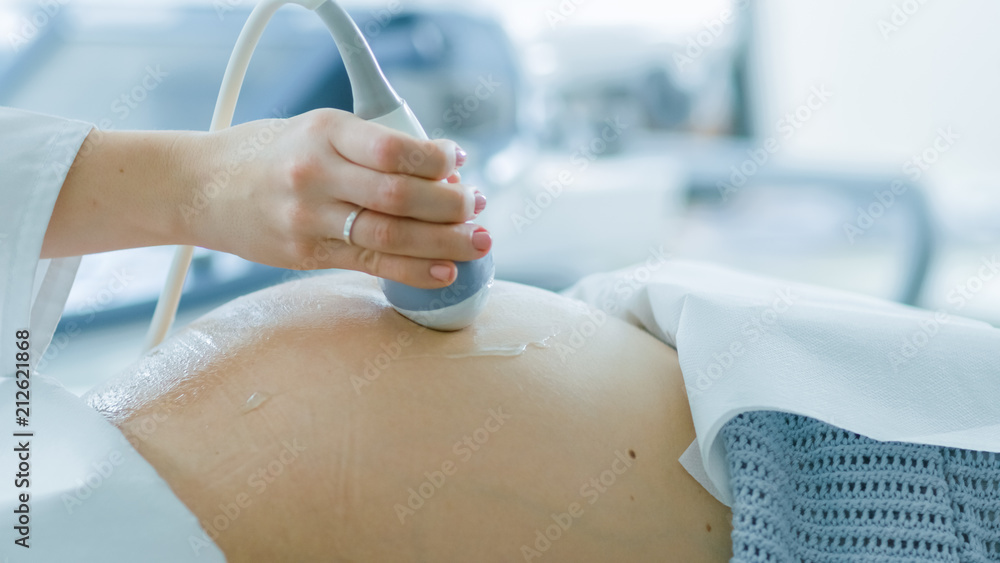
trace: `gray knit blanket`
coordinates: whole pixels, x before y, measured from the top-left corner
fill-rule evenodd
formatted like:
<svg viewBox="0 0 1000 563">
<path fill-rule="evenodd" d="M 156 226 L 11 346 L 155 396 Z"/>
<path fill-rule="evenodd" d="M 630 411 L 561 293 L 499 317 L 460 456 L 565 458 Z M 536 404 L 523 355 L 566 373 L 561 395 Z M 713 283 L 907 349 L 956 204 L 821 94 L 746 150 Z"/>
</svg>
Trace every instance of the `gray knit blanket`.
<svg viewBox="0 0 1000 563">
<path fill-rule="evenodd" d="M 874 440 L 807 417 L 770 411 L 745 412 L 729 421 L 723 429 L 733 492 L 733 563 L 829 562 L 1000 562 L 1000 455 L 968 450 Z"/>
</svg>

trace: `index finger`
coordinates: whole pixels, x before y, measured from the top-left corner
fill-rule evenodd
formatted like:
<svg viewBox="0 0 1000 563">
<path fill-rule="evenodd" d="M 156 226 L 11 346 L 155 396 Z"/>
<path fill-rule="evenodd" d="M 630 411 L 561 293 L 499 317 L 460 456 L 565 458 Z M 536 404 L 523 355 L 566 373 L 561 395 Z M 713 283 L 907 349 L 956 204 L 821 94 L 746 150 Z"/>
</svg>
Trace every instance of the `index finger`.
<svg viewBox="0 0 1000 563">
<path fill-rule="evenodd" d="M 454 141 L 444 139 L 434 140 L 420 140 L 380 124 L 366 121 L 353 115 L 340 121 L 339 126 L 330 132 L 330 141 L 335 150 L 345 158 L 359 165 L 381 172 L 411 175 L 433 180 L 442 180 L 450 176 L 464 160 L 464 153 Z"/>
</svg>

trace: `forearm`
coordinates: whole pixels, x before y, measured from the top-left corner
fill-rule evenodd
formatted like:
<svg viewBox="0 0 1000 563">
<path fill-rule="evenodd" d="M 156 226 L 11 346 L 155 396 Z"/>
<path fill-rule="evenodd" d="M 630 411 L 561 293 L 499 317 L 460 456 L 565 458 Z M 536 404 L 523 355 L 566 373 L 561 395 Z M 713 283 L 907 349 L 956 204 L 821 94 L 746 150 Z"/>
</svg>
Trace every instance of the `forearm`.
<svg viewBox="0 0 1000 563">
<path fill-rule="evenodd" d="M 487 231 L 470 222 L 485 206 L 485 198 L 471 187 L 460 184 L 454 173 L 465 155 L 452 140 L 419 140 L 338 110 L 317 110 L 287 119 L 257 120 L 214 132 L 92 132 L 74 162 L 59 194 L 43 245 L 43 259 L 146 246 L 184 244 L 230 253 L 258 263 L 292 269 L 349 268 L 426 289 L 450 285 L 457 271 L 453 262 L 481 259 L 492 245 Z M 352 212 L 357 218 L 349 242 L 342 228 Z"/>
<path fill-rule="evenodd" d="M 68 174 L 58 197 L 44 240 L 42 258 L 72 256 L 128 248 L 174 244 L 196 244 L 182 216 L 181 207 L 201 181 L 206 159 L 197 146 L 205 134 L 193 132 L 138 132 L 93 130 L 85 141 Z"/>
</svg>

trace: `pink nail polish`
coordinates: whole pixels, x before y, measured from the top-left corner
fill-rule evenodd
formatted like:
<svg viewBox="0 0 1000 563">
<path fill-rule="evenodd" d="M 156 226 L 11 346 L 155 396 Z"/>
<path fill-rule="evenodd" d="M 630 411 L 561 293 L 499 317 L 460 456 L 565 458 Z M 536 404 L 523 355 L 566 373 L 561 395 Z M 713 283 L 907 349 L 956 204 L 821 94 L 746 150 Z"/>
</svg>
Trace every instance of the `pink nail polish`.
<svg viewBox="0 0 1000 563">
<path fill-rule="evenodd" d="M 461 168 L 467 160 L 467 153 L 460 147 L 456 145 L 456 168 Z"/>
<path fill-rule="evenodd" d="M 486 229 L 481 227 L 474 232 L 472 236 L 472 241 L 474 248 L 479 251 L 487 251 L 491 247 L 492 241 L 491 235 L 489 233 Z"/>
<path fill-rule="evenodd" d="M 447 282 L 451 280 L 452 269 L 448 266 L 440 264 L 435 264 L 430 267 L 430 273 L 432 277 L 443 282 Z"/>
<path fill-rule="evenodd" d="M 475 194 L 475 205 L 474 214 L 478 215 L 480 213 L 485 209 L 487 202 L 485 195 L 476 189 Z"/>
</svg>

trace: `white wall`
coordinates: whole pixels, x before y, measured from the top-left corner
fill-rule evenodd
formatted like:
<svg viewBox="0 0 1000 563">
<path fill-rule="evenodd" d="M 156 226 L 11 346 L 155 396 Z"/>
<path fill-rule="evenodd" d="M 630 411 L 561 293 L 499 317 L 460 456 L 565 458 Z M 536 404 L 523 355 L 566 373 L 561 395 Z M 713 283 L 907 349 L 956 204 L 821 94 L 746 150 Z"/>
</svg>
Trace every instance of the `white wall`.
<svg viewBox="0 0 1000 563">
<path fill-rule="evenodd" d="M 941 0 L 813 0 L 765 0 L 757 2 L 756 91 L 760 93 L 758 128 L 772 128 L 781 115 L 802 103 L 811 86 L 825 84 L 835 95 L 788 143 L 788 154 L 804 158 L 837 162 L 886 164 L 900 170 L 907 159 L 922 152 L 933 142 L 938 128 L 951 128 L 960 136 L 925 176 L 946 216 L 988 210 L 998 228 L 1000 220 L 995 218 L 1000 204 L 1000 184 L 996 172 L 1000 142 L 1000 34 L 996 30 L 1000 15 L 1000 3 L 987 0 L 948 2 Z"/>
</svg>

